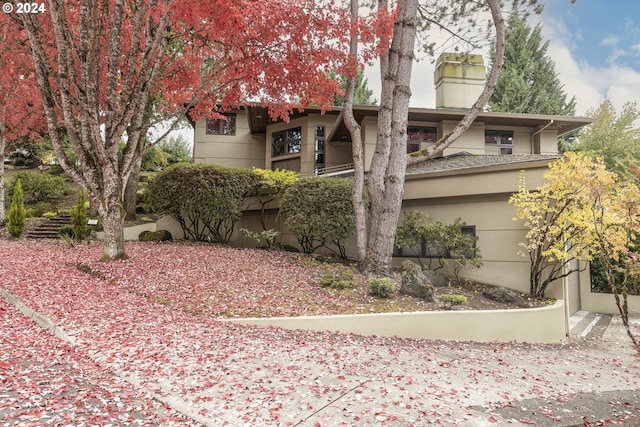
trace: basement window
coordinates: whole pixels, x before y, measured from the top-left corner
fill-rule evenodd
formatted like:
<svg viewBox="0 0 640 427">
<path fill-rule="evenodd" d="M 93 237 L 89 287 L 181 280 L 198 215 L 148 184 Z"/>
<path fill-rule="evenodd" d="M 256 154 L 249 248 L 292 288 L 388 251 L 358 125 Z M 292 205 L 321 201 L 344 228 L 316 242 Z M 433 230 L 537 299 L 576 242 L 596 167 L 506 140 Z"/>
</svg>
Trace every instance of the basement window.
<svg viewBox="0 0 640 427">
<path fill-rule="evenodd" d="M 428 246 L 423 241 L 410 248 L 399 248 L 395 246 L 393 256 L 399 257 L 422 258 L 451 258 L 451 255 L 445 246 Z M 466 225 L 462 227 L 462 234 L 474 237 L 476 236 L 476 227 L 473 226 Z M 474 256 L 473 252 L 465 255 L 469 258 Z"/>
</svg>

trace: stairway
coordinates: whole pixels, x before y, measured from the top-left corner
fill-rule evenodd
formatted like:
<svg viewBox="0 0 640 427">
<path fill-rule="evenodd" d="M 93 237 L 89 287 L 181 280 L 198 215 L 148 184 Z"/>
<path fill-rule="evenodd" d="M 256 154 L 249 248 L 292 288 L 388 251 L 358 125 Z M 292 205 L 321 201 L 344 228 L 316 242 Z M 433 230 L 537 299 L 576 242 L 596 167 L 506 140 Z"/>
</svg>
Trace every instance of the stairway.
<svg viewBox="0 0 640 427">
<path fill-rule="evenodd" d="M 26 238 L 36 238 L 40 239 L 49 238 L 54 238 L 56 239 L 61 238 L 59 232 L 62 227 L 67 225 L 71 225 L 71 216 L 68 214 L 59 214 L 58 216 L 41 221 L 26 231 Z"/>
</svg>

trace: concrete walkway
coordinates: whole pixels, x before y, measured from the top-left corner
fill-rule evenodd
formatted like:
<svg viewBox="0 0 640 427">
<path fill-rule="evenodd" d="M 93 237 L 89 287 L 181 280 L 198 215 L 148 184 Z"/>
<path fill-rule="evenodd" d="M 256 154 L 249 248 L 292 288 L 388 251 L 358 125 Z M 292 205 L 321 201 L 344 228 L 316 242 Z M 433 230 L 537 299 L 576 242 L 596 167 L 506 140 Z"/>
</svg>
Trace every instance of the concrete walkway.
<svg viewBox="0 0 640 427">
<path fill-rule="evenodd" d="M 23 313 L 70 342 L 85 349 L 102 369 L 112 372 L 203 425 L 257 426 L 262 425 L 363 426 L 367 425 L 419 426 L 433 424 L 456 426 L 548 425 L 552 426 L 605 425 L 616 421 L 640 426 L 640 369 L 638 355 L 632 348 L 618 317 L 579 312 L 571 318 L 572 336 L 560 345 L 460 342 L 358 337 L 353 335 L 287 331 L 276 328 L 230 325 L 174 313 L 160 304 L 153 316 L 141 310 L 133 327 L 120 330 L 102 329 L 105 319 L 90 320 L 95 309 L 68 308 L 67 317 L 54 320 L 22 303 L 19 297 L 4 291 L 3 296 Z M 125 307 L 106 297 L 101 303 L 116 314 L 118 309 L 137 311 L 136 305 Z M 55 295 L 43 295 L 42 299 L 54 305 Z M 640 326 L 640 318 L 633 318 L 634 328 Z M 74 323 L 75 318 L 84 319 L 82 324 Z M 113 334 L 113 342 L 104 338 Z"/>
</svg>

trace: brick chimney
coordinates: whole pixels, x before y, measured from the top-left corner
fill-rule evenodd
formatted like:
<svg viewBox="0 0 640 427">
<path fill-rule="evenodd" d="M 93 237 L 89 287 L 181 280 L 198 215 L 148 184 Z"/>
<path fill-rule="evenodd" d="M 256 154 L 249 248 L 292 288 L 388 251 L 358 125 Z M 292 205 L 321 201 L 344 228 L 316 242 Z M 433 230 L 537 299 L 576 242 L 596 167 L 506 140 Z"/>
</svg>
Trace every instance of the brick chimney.
<svg viewBox="0 0 640 427">
<path fill-rule="evenodd" d="M 436 91 L 436 108 L 459 109 L 467 109 L 471 108 L 484 88 L 486 76 L 486 70 L 481 55 L 450 53 L 442 53 L 437 60 L 434 75 L 434 80 Z"/>
</svg>

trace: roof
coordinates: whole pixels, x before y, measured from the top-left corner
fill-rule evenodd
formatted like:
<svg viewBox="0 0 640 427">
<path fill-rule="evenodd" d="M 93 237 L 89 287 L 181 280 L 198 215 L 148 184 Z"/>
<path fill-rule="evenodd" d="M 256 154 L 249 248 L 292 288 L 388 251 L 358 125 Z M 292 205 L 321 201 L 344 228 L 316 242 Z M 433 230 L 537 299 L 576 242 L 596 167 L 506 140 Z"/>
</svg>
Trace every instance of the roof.
<svg viewBox="0 0 640 427">
<path fill-rule="evenodd" d="M 547 127 L 551 130 L 556 130 L 561 135 L 574 131 L 593 122 L 592 118 L 585 117 L 514 113 L 492 112 L 481 112 L 475 121 L 484 123 L 490 126 L 501 126 L 528 127 L 536 129 Z M 450 121 L 459 122 L 468 110 L 460 109 L 409 108 L 408 122 L 435 122 Z M 274 123 L 270 118 L 266 108 L 260 105 L 244 106 L 248 113 L 251 132 L 258 135 L 265 135 L 267 126 Z M 378 117 L 378 106 L 372 105 L 355 105 L 354 110 L 354 116 L 360 124 L 365 117 Z M 332 141 L 350 141 L 350 134 L 341 119 L 340 123 L 333 133 Z M 321 114 L 322 110 L 318 107 L 308 107 L 302 112 L 295 111 L 291 116 L 292 119 L 310 114 Z M 342 111 L 342 107 L 335 107 L 323 114 L 332 115 L 338 119 Z"/>
<path fill-rule="evenodd" d="M 557 155 L 531 154 L 499 155 L 475 155 L 465 152 L 461 152 L 451 155 L 427 160 L 407 167 L 407 175 L 415 175 L 419 174 L 452 171 L 459 171 L 485 167 L 515 165 L 526 167 L 527 163 L 540 162 L 549 162 L 555 160 L 561 156 Z"/>
</svg>

